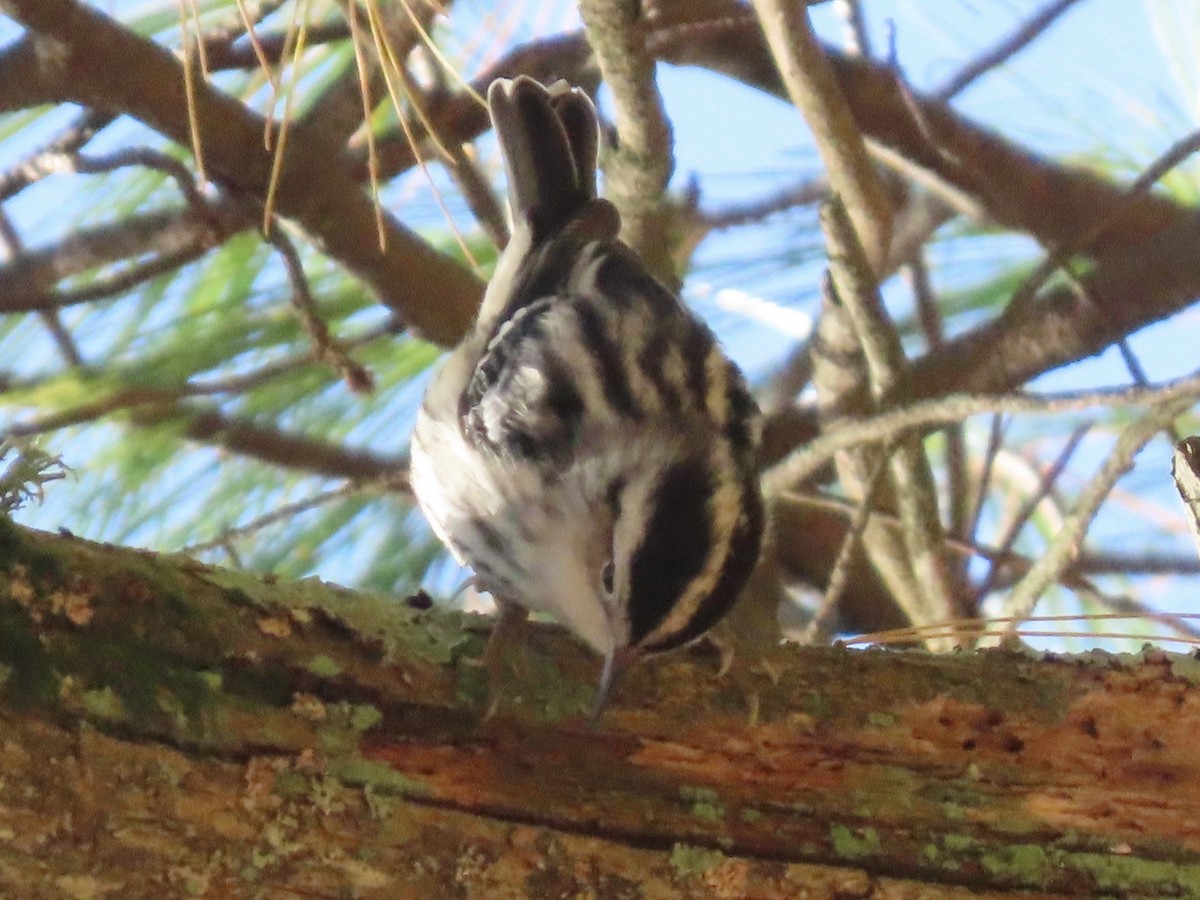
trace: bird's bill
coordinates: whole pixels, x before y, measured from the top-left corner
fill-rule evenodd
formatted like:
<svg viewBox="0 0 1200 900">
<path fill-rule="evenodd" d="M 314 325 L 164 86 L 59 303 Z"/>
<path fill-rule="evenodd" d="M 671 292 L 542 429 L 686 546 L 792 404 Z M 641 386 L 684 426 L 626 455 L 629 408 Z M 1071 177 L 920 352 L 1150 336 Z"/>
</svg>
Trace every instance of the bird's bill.
<svg viewBox="0 0 1200 900">
<path fill-rule="evenodd" d="M 637 661 L 639 654 L 635 647 L 621 647 L 610 650 L 606 657 L 594 701 L 592 714 L 592 718 L 598 718 L 607 706 L 615 688 L 627 670 Z"/>
</svg>

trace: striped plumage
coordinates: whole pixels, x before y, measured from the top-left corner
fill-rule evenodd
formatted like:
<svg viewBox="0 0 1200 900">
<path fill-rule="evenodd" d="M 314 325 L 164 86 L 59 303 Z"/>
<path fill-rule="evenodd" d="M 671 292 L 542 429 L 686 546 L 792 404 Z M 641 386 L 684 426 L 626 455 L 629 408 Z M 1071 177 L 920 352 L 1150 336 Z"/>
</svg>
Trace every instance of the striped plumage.
<svg viewBox="0 0 1200 900">
<path fill-rule="evenodd" d="M 553 615 L 609 660 L 602 695 L 613 673 L 642 654 L 676 647 L 701 635 L 721 618 L 738 596 L 757 558 L 764 523 L 754 464 L 757 410 L 738 369 L 726 358 L 708 328 L 644 268 L 637 256 L 617 239 L 620 221 L 614 206 L 596 196 L 597 120 L 587 96 L 561 82 L 548 89 L 524 77 L 494 82 L 487 98 L 506 163 L 512 230 L 473 329 L 448 358 L 428 388 L 412 441 L 412 486 L 438 536 L 498 599 Z"/>
</svg>

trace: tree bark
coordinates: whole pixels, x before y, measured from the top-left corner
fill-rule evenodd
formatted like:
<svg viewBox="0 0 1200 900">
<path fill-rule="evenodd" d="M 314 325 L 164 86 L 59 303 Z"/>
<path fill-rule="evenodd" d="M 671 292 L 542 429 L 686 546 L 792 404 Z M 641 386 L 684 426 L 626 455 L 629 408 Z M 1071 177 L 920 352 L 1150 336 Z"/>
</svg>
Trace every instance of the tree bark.
<svg viewBox="0 0 1200 900">
<path fill-rule="evenodd" d="M 0 895 L 25 897 L 303 896 L 412 897 L 712 897 L 945 898 L 1033 891 L 1038 896 L 1200 896 L 1200 696 L 1197 661 L 1150 650 L 1134 658 L 1094 654 L 1068 659 L 1001 651 L 964 655 L 780 648 L 717 679 L 715 654 L 699 649 L 648 662 L 632 673 L 602 721 L 585 719 L 598 662 L 553 627 L 534 627 L 496 715 L 482 722 L 484 620 L 310 582 L 290 583 L 22 528 L 0 519 Z"/>
</svg>

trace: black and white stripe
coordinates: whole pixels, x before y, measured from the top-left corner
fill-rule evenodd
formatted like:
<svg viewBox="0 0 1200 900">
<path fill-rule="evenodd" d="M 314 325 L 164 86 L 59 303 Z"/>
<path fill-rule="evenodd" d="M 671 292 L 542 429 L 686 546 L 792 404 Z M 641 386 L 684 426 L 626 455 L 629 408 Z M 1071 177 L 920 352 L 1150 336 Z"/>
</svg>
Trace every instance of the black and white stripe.
<svg viewBox="0 0 1200 900">
<path fill-rule="evenodd" d="M 509 176 L 513 236 L 498 264 L 475 328 L 430 390 L 413 444 L 415 492 L 443 537 L 491 589 L 512 601 L 556 615 L 600 651 L 626 646 L 653 653 L 689 642 L 715 625 L 738 596 L 756 560 L 765 524 L 756 476 L 757 410 L 738 369 L 726 358 L 711 331 L 618 240 L 619 218 L 613 206 L 595 195 L 597 124 L 591 102 L 579 91 L 518 79 L 492 87 L 488 97 Z M 564 577 L 573 587 L 568 596 L 560 589 Z"/>
</svg>

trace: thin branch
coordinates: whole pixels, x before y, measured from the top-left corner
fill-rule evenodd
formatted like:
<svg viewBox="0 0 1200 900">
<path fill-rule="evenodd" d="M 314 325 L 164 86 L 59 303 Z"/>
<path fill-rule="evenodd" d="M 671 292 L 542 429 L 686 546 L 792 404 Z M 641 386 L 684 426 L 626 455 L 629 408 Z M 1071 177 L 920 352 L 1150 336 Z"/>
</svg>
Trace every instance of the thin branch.
<svg viewBox="0 0 1200 900">
<path fill-rule="evenodd" d="M 228 552 L 233 542 L 253 535 L 273 525 L 293 519 L 302 514 L 334 501 L 369 492 L 395 490 L 396 486 L 391 480 L 377 482 L 350 481 L 342 485 L 278 507 L 241 525 L 225 528 L 214 538 L 182 547 L 176 552 L 192 555 L 215 549 L 223 549 Z"/>
<path fill-rule="evenodd" d="M 977 486 L 973 494 L 973 501 L 970 514 L 967 519 L 963 537 L 968 540 L 974 540 L 977 536 L 982 517 L 983 509 L 990 491 L 990 485 L 996 461 L 1000 453 L 1006 428 L 1006 420 L 1001 414 L 994 414 L 991 418 L 988 442 L 985 451 Z"/>
<path fill-rule="evenodd" d="M 719 209 L 701 210 L 697 215 L 701 224 L 710 230 L 717 231 L 750 225 L 757 225 L 777 214 L 791 210 L 797 207 L 813 205 L 827 199 L 829 192 L 828 182 L 821 176 L 784 188 L 765 197 L 729 204 Z"/>
<path fill-rule="evenodd" d="M 247 35 L 232 41 L 225 35 L 206 32 L 203 40 L 210 71 L 237 69 L 261 69 L 265 66 L 279 65 L 288 61 L 283 52 L 288 49 L 286 34 L 279 32 L 259 34 L 252 41 Z M 306 42 L 310 47 L 340 42 L 349 38 L 349 29 L 344 20 L 310 24 Z"/>
<path fill-rule="evenodd" d="M 993 47 L 969 63 L 948 79 L 944 85 L 933 92 L 933 96 L 944 101 L 950 100 L 987 72 L 1005 63 L 1043 33 L 1078 0 L 1053 0 Z"/>
<path fill-rule="evenodd" d="M 281 254 L 291 287 L 291 301 L 304 329 L 310 338 L 315 358 L 330 365 L 340 376 L 353 393 L 370 393 L 374 387 L 374 379 L 368 370 L 349 356 L 343 345 L 330 334 L 328 326 L 318 311 L 316 302 L 309 287 L 302 260 L 293 243 L 282 231 L 277 224 L 273 224 L 265 239 Z"/>
<path fill-rule="evenodd" d="M 181 162 L 168 154 L 146 147 L 127 147 L 102 155 L 86 155 L 78 152 L 61 154 L 54 171 L 87 174 L 108 173 L 125 167 L 138 166 L 164 173 L 175 182 L 187 203 L 199 212 L 206 210 L 207 206 L 205 198 L 197 186 L 196 176 Z M 47 160 L 48 165 L 55 166 L 55 160 Z"/>
<path fill-rule="evenodd" d="M 865 250 L 859 243 L 848 213 L 835 196 L 822 207 L 821 222 L 829 253 L 831 278 L 837 296 L 851 317 L 866 363 L 871 394 L 879 408 L 885 409 L 908 398 L 908 368 L 899 337 L 882 304 Z M 957 612 L 944 550 L 944 532 L 939 518 L 936 487 L 920 436 L 910 433 L 899 437 L 888 468 L 896 504 L 903 524 L 903 534 L 922 608 L 905 609 L 915 624 L 926 624 L 950 618 Z"/>
<path fill-rule="evenodd" d="M 835 560 L 821 601 L 799 639 L 800 644 L 811 644 L 829 632 L 829 626 L 849 582 L 849 575 L 855 554 L 861 543 L 875 505 L 875 499 L 892 455 L 892 447 L 888 449 L 874 460 L 874 469 L 867 478 L 865 492 L 855 506 L 853 515 Z"/>
<path fill-rule="evenodd" d="M 407 459 L 403 457 L 384 457 L 301 435 L 292 434 L 274 427 L 227 416 L 216 410 L 176 401 L 177 391 L 148 388 L 128 388 L 117 391 L 102 400 L 26 422 L 13 424 L 0 433 L 0 439 L 26 437 L 89 422 L 116 412 L 126 412 L 128 423 L 141 428 L 172 427 L 184 438 L 286 469 L 321 475 L 354 479 L 386 479 L 401 484 L 406 480 Z"/>
<path fill-rule="evenodd" d="M 189 380 L 185 386 L 179 390 L 179 396 L 203 396 L 225 394 L 241 394 L 295 370 L 314 364 L 313 354 L 309 352 L 289 355 L 244 374 L 209 379 Z M 341 346 L 345 351 L 362 347 L 384 336 L 397 336 L 404 332 L 404 323 L 395 316 L 387 321 L 356 336 L 341 340 Z"/>
<path fill-rule="evenodd" d="M 57 309 L 42 309 L 37 314 L 48 331 L 66 365 L 70 367 L 80 366 L 84 363 L 82 356 L 74 340 L 62 322 Z M 6 262 L 20 256 L 24 251 L 24 244 L 21 238 L 7 213 L 0 206 L 0 250 Z"/>
<path fill-rule="evenodd" d="M 1181 398 L 1177 397 L 1156 404 L 1138 420 L 1127 426 L 1119 435 L 1115 447 L 1096 475 L 1080 494 L 1058 533 L 1054 537 L 1045 553 L 1037 559 L 1006 600 L 1005 606 L 1008 614 L 1018 620 L 1030 614 L 1043 593 L 1059 579 L 1077 554 L 1091 522 L 1118 479 L 1130 469 L 1137 454 L 1168 423 L 1182 414 L 1197 400 L 1197 392 Z"/>
<path fill-rule="evenodd" d="M 51 246 L 29 250 L 0 268 L 0 314 L 28 312 L 60 308 L 118 294 L 147 279 L 172 270 L 198 257 L 248 225 L 238 205 L 224 200 L 204 205 L 204 213 L 198 213 L 194 207 L 143 214 L 69 235 Z M 131 259 L 143 260 L 107 277 L 93 279 L 91 283 L 75 290 L 55 292 L 54 288 L 62 280 Z"/>
<path fill-rule="evenodd" d="M 48 175 L 58 171 L 57 162 L 62 155 L 75 155 L 116 117 L 112 113 L 89 110 L 83 113 L 64 131 L 39 150 L 32 153 L 9 169 L 0 174 L 0 202 L 5 202 L 25 189 Z"/>
<path fill-rule="evenodd" d="M 1083 411 L 1097 407 L 1117 407 L 1164 403 L 1200 395 L 1200 374 L 1193 374 L 1150 388 L 1129 388 L 1036 395 L 1016 393 L 1002 396 L 953 394 L 879 414 L 868 419 L 840 422 L 836 430 L 821 435 L 768 470 L 764 475 L 764 489 L 770 491 L 786 491 L 806 481 L 829 462 L 838 451 L 863 445 L 889 442 L 908 429 L 925 429 L 960 421 L 971 416 L 990 413 L 1019 414 L 1059 414 L 1069 411 Z"/>
<path fill-rule="evenodd" d="M 229 451 L 283 468 L 328 476 L 365 480 L 385 480 L 407 488 L 407 457 L 384 457 L 365 451 L 350 449 L 340 445 L 225 416 L 218 412 L 169 409 L 133 415 L 132 420 L 138 426 L 178 425 L 184 437 L 211 446 L 217 446 Z"/>
<path fill-rule="evenodd" d="M 1173 554 L 1150 552 L 1143 553 L 1093 549 L 1081 553 L 1072 565 L 1070 571 L 1083 575 L 1200 575 L 1200 559 L 1195 555 Z"/>
<path fill-rule="evenodd" d="M 1043 472 L 1037 489 L 1025 498 L 1019 509 L 1015 512 L 997 544 L 998 556 L 1005 557 L 1011 552 L 1023 528 L 1032 518 L 1040 504 L 1049 497 L 1081 441 L 1091 428 L 1091 424 L 1087 423 L 1076 428 L 1069 437 L 1053 464 Z M 983 601 L 996 585 L 1000 573 L 994 558 L 977 590 L 974 604 L 977 609 L 982 607 Z"/>
<path fill-rule="evenodd" d="M 966 525 L 969 515 L 970 491 L 966 468 L 966 449 L 962 426 L 958 423 L 945 429 L 947 497 L 949 508 L 948 532 L 955 537 L 967 537 Z M 918 317 L 930 351 L 934 350 L 943 343 L 944 335 L 940 312 L 922 250 L 918 249 L 904 268 L 918 309 Z"/>
</svg>

